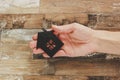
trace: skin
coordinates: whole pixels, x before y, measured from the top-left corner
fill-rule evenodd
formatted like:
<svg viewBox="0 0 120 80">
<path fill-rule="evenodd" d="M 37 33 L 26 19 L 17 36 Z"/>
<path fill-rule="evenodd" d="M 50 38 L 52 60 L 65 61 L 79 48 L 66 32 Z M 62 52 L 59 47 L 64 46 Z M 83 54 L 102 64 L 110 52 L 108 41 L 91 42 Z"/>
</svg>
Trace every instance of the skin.
<svg viewBox="0 0 120 80">
<path fill-rule="evenodd" d="M 99 30 L 94 30 L 92 29 L 77 23 L 73 23 L 71 24 L 59 26 L 54 25 L 52 26 L 52 30 L 54 30 L 54 34 L 64 43 L 64 46 L 53 56 L 56 57 L 62 57 L 60 56 L 72 57 L 85 56 L 91 53 L 96 52 L 103 52 L 111 54 L 115 54 L 119 55 L 120 53 L 119 49 L 120 47 L 120 35 L 119 37 L 120 32 L 111 32 Z M 36 49 L 37 38 L 37 34 L 36 34 L 32 37 L 33 39 L 34 40 L 30 42 L 30 47 L 33 51 L 33 53 L 38 54 L 42 54 L 43 56 L 48 58 L 49 57 L 44 51 L 40 49 Z M 111 36 L 108 36 L 109 35 Z"/>
</svg>

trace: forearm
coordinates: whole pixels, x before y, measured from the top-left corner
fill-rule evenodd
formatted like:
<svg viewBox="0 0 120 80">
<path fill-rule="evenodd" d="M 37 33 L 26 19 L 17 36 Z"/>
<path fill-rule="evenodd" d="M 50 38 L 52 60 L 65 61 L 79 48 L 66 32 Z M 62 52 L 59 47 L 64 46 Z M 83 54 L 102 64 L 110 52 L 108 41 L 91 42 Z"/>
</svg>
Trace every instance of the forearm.
<svg viewBox="0 0 120 80">
<path fill-rule="evenodd" d="M 120 55 L 120 32 L 112 32 L 108 31 L 96 30 L 95 32 L 95 36 L 97 40 L 97 52 L 102 52 L 111 54 L 115 54 Z"/>
</svg>

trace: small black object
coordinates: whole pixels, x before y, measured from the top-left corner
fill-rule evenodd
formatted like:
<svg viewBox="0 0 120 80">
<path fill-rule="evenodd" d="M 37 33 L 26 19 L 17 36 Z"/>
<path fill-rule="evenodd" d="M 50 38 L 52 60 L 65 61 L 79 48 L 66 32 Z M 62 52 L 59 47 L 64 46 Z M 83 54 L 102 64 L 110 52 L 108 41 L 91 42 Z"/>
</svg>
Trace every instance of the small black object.
<svg viewBox="0 0 120 80">
<path fill-rule="evenodd" d="M 43 32 L 38 32 L 37 46 L 37 49 L 40 48 L 46 52 L 50 57 L 53 57 L 58 50 L 60 50 L 60 48 L 64 45 L 62 41 L 59 40 L 57 36 L 53 34 L 53 31 L 48 31 L 43 28 L 43 30 L 42 28 Z"/>
</svg>

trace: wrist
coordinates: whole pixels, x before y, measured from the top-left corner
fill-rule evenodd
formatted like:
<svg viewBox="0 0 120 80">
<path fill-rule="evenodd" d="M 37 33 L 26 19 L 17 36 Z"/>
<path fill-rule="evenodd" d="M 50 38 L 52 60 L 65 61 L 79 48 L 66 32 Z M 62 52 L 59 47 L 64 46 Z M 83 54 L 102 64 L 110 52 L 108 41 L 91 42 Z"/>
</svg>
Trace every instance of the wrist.
<svg viewBox="0 0 120 80">
<path fill-rule="evenodd" d="M 106 37 L 107 31 L 99 30 L 94 30 L 94 35 L 93 35 L 95 42 L 96 48 L 95 46 L 95 51 L 98 52 L 105 52 L 105 48 L 107 44 L 105 43 L 108 39 L 109 41 L 109 38 L 107 38 L 108 34 Z"/>
<path fill-rule="evenodd" d="M 96 47 L 96 52 L 100 52 L 112 54 L 120 54 L 120 49 L 119 51 L 120 45 L 120 39 L 114 35 L 112 35 L 116 33 L 107 31 L 100 30 L 94 30 L 94 36 Z"/>
<path fill-rule="evenodd" d="M 94 52 L 99 52 L 100 47 L 99 44 L 101 43 L 100 36 L 98 33 L 98 30 L 93 30 L 93 38 L 94 48 Z"/>
</svg>

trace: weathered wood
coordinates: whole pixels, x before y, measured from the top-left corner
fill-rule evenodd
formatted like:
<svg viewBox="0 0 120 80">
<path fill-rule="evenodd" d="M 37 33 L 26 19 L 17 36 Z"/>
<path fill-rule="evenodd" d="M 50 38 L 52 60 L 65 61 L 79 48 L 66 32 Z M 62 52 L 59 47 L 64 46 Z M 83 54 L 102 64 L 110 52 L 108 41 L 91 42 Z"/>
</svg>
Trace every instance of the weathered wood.
<svg viewBox="0 0 120 80">
<path fill-rule="evenodd" d="M 0 75 L 0 80 L 23 80 L 23 76 L 19 75 Z"/>
<path fill-rule="evenodd" d="M 88 13 L 119 13 L 120 11 L 120 7 L 119 7 L 120 5 L 119 4 L 120 0 L 83 0 L 85 1 L 81 0 L 73 0 L 75 1 L 71 0 L 41 0 L 40 9 L 40 13 L 79 13 L 83 12 Z"/>
<path fill-rule="evenodd" d="M 0 20 L 4 20 L 8 23 L 7 24 L 6 28 L 41 28 L 40 25 L 41 27 L 43 17 L 45 16 L 41 14 L 32 14 L 34 15 L 28 14 L 1 14 L 0 16 Z"/>
<path fill-rule="evenodd" d="M 1 38 L 2 37 L 1 39 L 2 43 L 11 44 L 15 45 L 18 44 L 28 44 L 30 43 L 28 42 L 32 40 L 32 36 L 38 32 L 42 30 L 40 29 L 11 29 L 13 30 L 8 29 L 4 29 L 2 32 Z"/>
<path fill-rule="evenodd" d="M 59 24 L 67 24 L 71 23 L 76 22 L 86 25 L 87 25 L 88 21 L 88 14 L 84 13 L 78 13 L 80 14 L 73 13 L 75 14 L 45 14 L 45 18 L 48 20 L 50 20 L 54 23 Z"/>
<path fill-rule="evenodd" d="M 95 76 L 91 77 L 77 76 L 61 76 L 47 75 L 38 75 L 40 76 L 34 75 L 22 75 L 24 76 L 20 75 L 0 75 L 0 80 L 119 80 L 120 78 L 120 77 L 109 77 L 103 76 L 99 76 L 93 77 Z"/>
<path fill-rule="evenodd" d="M 51 76 L 45 75 L 47 76 L 24 76 L 24 80 L 88 80 L 88 78 L 87 77 L 77 76 Z"/>
<path fill-rule="evenodd" d="M 0 13 L 5 14 L 21 14 L 25 13 L 23 14 L 34 13 L 79 13 L 83 12 L 92 13 L 112 13 L 110 12 L 118 13 L 120 12 L 119 1 L 120 0 L 111 0 L 107 1 L 103 0 L 90 0 L 92 1 L 87 0 L 81 1 L 83 0 L 73 0 L 75 1 L 71 0 L 33 0 L 35 1 L 27 0 L 20 0 L 22 1 L 16 0 L 4 0 L 6 1 L 1 0 L 0 3 L 3 3 L 1 4 L 0 5 Z"/>
<path fill-rule="evenodd" d="M 39 1 L 41 0 L 0 0 L 0 4 L 1 2 L 0 7 L 0 13 L 5 14 L 17 14 L 30 13 L 39 13 L 39 4 L 40 6 Z"/>
<path fill-rule="evenodd" d="M 96 20 L 98 20 L 95 27 L 93 28 L 97 29 L 110 30 L 114 30 L 112 31 L 116 30 L 120 30 L 120 14 L 102 14 L 97 16 L 98 19 Z"/>
<path fill-rule="evenodd" d="M 9 44 L 3 44 L 1 48 L 0 46 L 0 49 L 4 51 L 8 49 L 10 50 L 23 51 L 30 51 L 30 49 L 28 45 L 29 44 L 15 44 L 17 45 Z"/>
<path fill-rule="evenodd" d="M 120 67 L 119 69 L 120 65 L 118 61 L 110 61 L 102 60 L 100 61 L 96 59 L 96 61 L 93 60 L 93 61 L 89 59 L 86 61 L 85 60 L 85 59 L 81 60 L 58 60 L 57 62 L 57 59 L 54 63 L 56 71 L 55 75 L 72 75 L 87 76 L 115 76 L 119 75 Z"/>
<path fill-rule="evenodd" d="M 0 55 L 0 59 L 5 60 L 10 60 L 8 59 L 17 60 L 15 59 L 19 60 L 24 59 L 29 60 L 33 58 L 32 56 L 32 52 L 28 51 L 21 51 L 23 50 L 19 51 L 15 50 L 11 50 L 7 48 L 5 49 L 4 50 L 4 51 L 0 49 L 1 51 Z"/>
<path fill-rule="evenodd" d="M 92 76 L 94 77 L 89 77 L 89 79 L 87 80 L 119 80 L 120 78 L 120 77 L 112 77 L 108 76 L 110 77 L 104 76 L 95 76 L 97 77 Z"/>
<path fill-rule="evenodd" d="M 59 25 L 68 24 L 75 22 L 85 25 L 89 25 L 88 26 L 93 28 L 96 29 L 110 30 L 113 31 L 118 30 L 116 31 L 120 30 L 120 15 L 118 14 L 100 14 L 102 15 L 94 14 L 88 14 L 83 13 L 79 14 L 18 14 L 18 15 L 16 14 L 0 15 L 0 20 L 3 20 L 7 22 L 7 26 L 4 28 L 28 28 L 26 29 L 35 28 L 42 28 L 40 27 L 50 28 L 51 26 L 51 24 L 55 24 Z"/>
<path fill-rule="evenodd" d="M 81 58 L 67 58 L 48 59 L 32 60 L 32 54 L 31 50 L 28 45 L 30 40 L 32 40 L 32 35 L 33 35 L 38 32 L 39 32 L 41 27 L 50 28 L 51 24 L 55 24 L 60 25 L 67 24 L 75 22 L 88 26 L 95 29 L 114 30 L 120 30 L 120 0 L 67 0 L 0 0 L 0 24 L 3 20 L 3 22 L 7 22 L 7 24 L 2 32 L 2 37 L 0 41 L 0 80 L 94 80 L 120 80 L 120 64 L 118 59 L 117 61 L 118 56 L 114 55 L 110 55 L 106 57 L 110 60 L 107 60 L 104 58 L 85 58 L 79 57 Z M 111 60 L 111 57 L 116 59 Z M 10 28 L 14 30 L 12 30 L 8 29 Z M 37 29 L 32 29 L 35 28 Z"/>
<path fill-rule="evenodd" d="M 17 60 L 1 60 L 0 63 L 0 74 L 3 75 L 11 74 L 12 76 L 12 74 L 16 75 L 14 74 L 19 75 L 26 75 L 24 74 L 29 75 L 37 75 L 44 74 L 44 71 L 50 67 L 47 66 L 49 66 L 46 61 L 47 60 L 31 60 L 23 59 L 19 60 L 15 59 Z"/>
<path fill-rule="evenodd" d="M 87 25 L 88 21 L 88 15 L 83 13 L 77 14 L 56 14 L 52 13 L 54 14 L 0 14 L 0 20 L 4 20 L 8 23 L 7 24 L 6 28 L 28 28 L 26 29 L 31 28 L 36 28 L 47 27 L 47 28 L 51 27 L 51 24 L 58 24 L 58 25 L 62 24 L 66 24 L 76 22 Z"/>
</svg>

